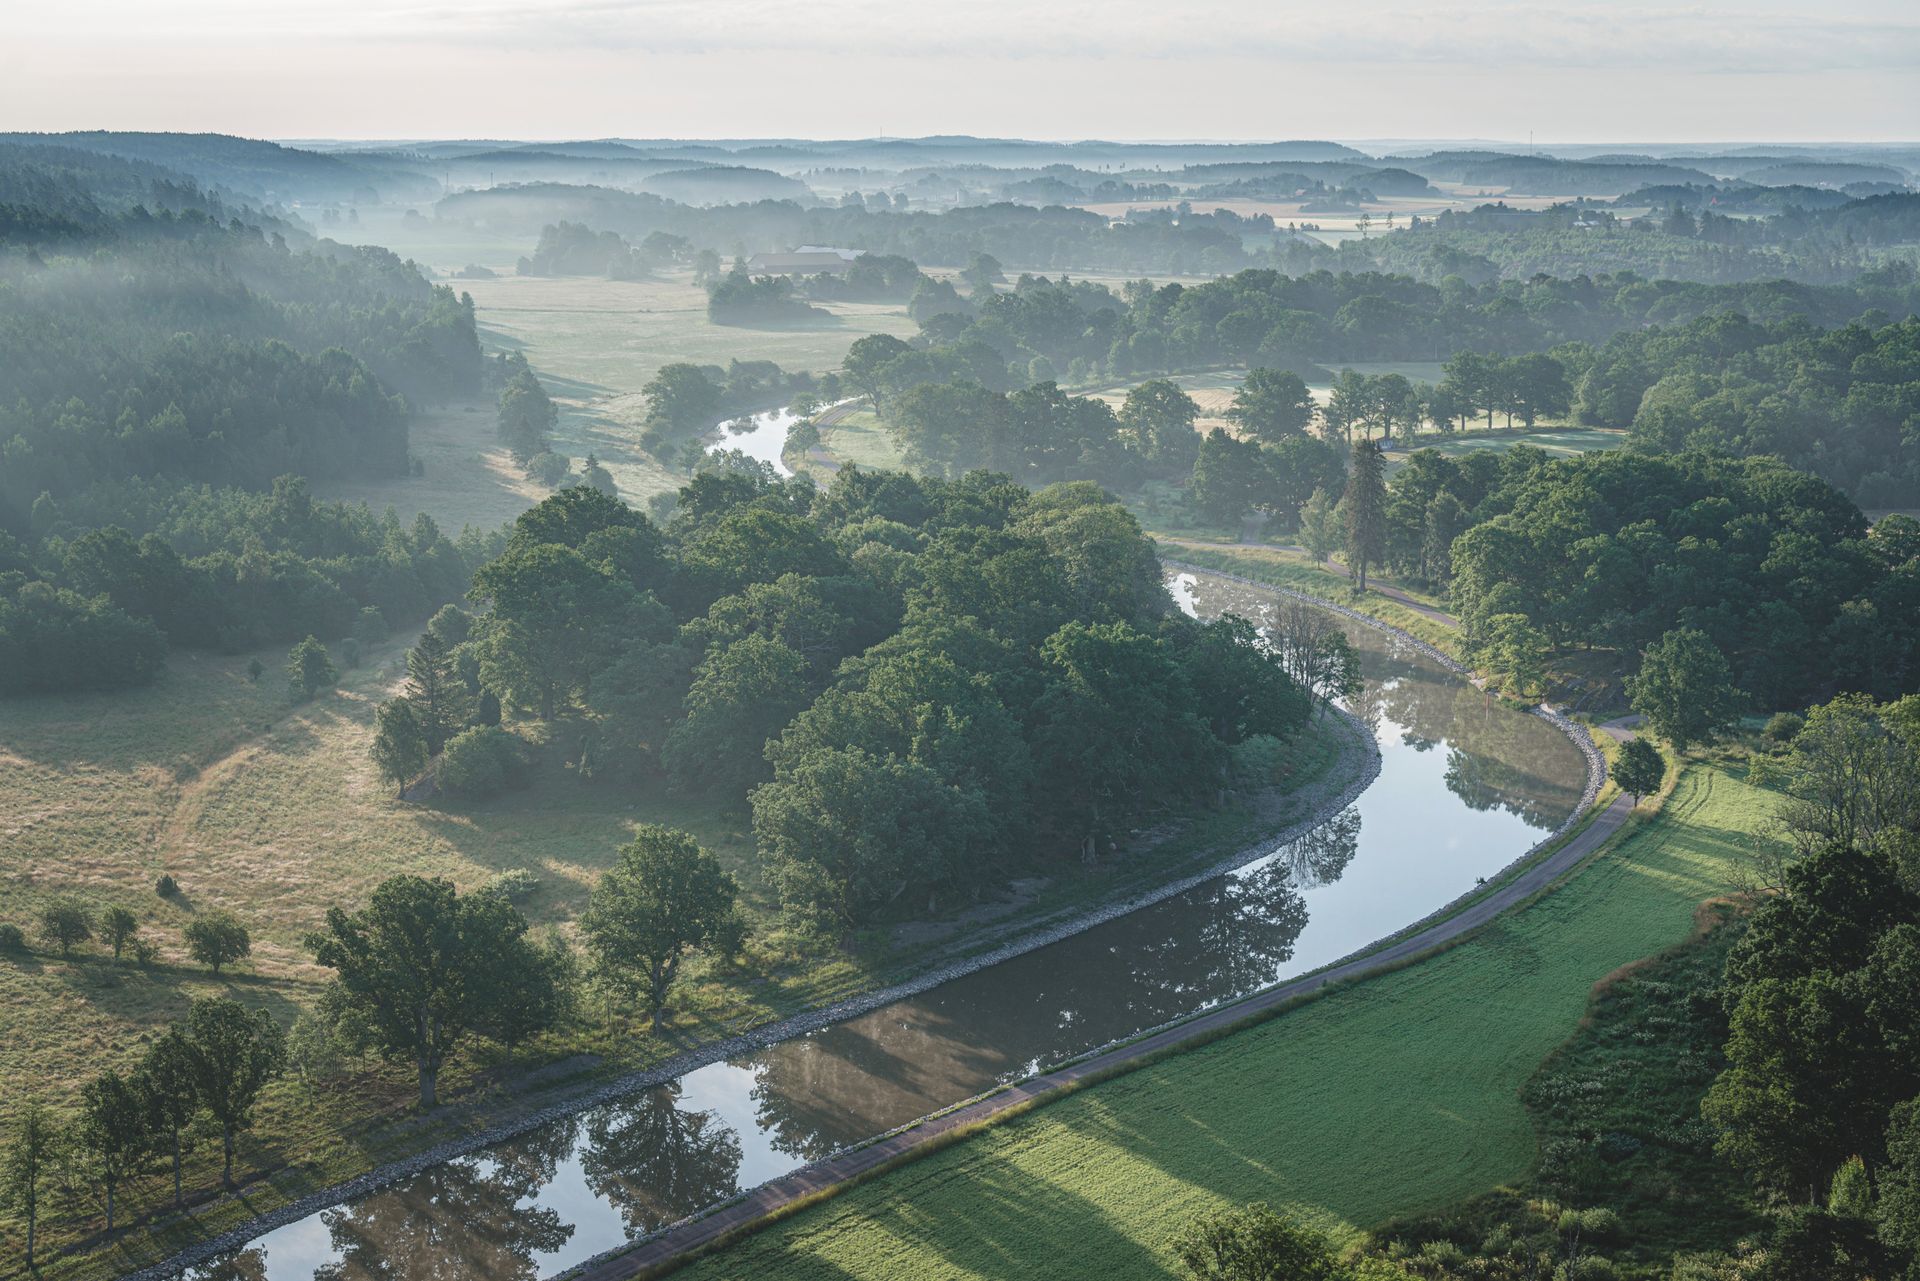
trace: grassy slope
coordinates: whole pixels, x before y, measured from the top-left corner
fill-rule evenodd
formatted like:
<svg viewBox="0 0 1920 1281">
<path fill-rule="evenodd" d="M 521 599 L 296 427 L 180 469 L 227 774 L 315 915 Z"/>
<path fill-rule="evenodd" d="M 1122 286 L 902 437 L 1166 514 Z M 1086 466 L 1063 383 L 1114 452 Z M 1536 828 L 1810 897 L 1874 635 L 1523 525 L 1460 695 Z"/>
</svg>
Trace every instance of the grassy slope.
<svg viewBox="0 0 1920 1281">
<path fill-rule="evenodd" d="M 1327 997 L 1256 1028 L 1073 1095 L 813 1208 L 687 1270 L 687 1277 L 885 1278 L 1168 1275 L 1167 1239 L 1197 1210 L 1264 1198 L 1347 1236 L 1396 1214 L 1439 1208 L 1526 1173 L 1536 1141 L 1518 1091 L 1582 1016 L 1590 988 L 1614 969 L 1685 938 L 1699 901 L 1721 892 L 1768 807 L 1767 797 L 1718 768 L 1690 767 L 1659 817 L 1633 827 L 1559 890 L 1437 958 Z"/>
<path fill-rule="evenodd" d="M 852 955 L 781 932 L 754 856 L 745 816 L 648 787 L 582 784 L 547 750 L 531 787 L 466 810 L 397 805 L 367 759 L 373 705 L 394 678 L 371 665 L 349 674 L 341 692 L 289 709 L 275 653 L 259 655 L 269 672 L 257 686 L 244 673 L 250 656 L 176 655 L 155 687 L 117 695 L 10 701 L 0 735 L 0 918 L 29 927 L 43 902 L 66 895 L 132 908 L 162 957 L 151 971 L 116 962 L 95 947 L 65 961 L 44 952 L 0 960 L 0 1080 L 34 1083 L 43 1100 L 68 1105 L 94 1066 L 125 1063 L 193 997 L 222 993 L 271 1010 L 284 1027 L 313 1000 L 324 977 L 300 942 L 332 903 L 357 904 L 381 878 L 402 871 L 445 876 L 469 891 L 504 869 L 527 867 L 543 882 L 524 908 L 536 925 L 570 928 L 593 880 L 639 820 L 689 828 L 739 875 L 763 933 L 737 972 L 692 963 L 665 1036 L 592 1020 L 511 1060 L 491 1055 L 456 1062 L 445 1086 L 457 1106 L 426 1122 L 410 1119 L 406 1073 L 364 1065 L 346 1087 L 313 1098 L 292 1081 L 273 1086 L 241 1151 L 242 1177 L 273 1172 L 239 1203 L 200 1217 L 213 1230 L 445 1137 L 477 1128 L 528 1089 L 525 1067 L 584 1052 L 542 1085 L 649 1064 L 698 1042 L 885 983 L 927 962 L 934 948 L 965 951 L 979 944 L 961 930 L 925 929 L 899 941 L 879 933 Z M 1015 929 L 1045 914 L 1134 892 L 1242 845 L 1288 815 L 1261 820 L 1235 809 L 1209 812 L 1166 843 L 1094 870 L 1070 861 L 991 925 Z M 179 933 L 195 911 L 232 909 L 254 932 L 252 960 L 218 979 L 186 958 Z M 136 1236 L 59 1274 L 108 1275 L 156 1258 L 154 1243 Z M 1321 776 L 1334 756 L 1333 739 L 1312 734 L 1274 765 L 1300 784 Z M 165 1203 L 160 1179 L 128 1190 L 121 1211 L 137 1214 Z M 189 1173 L 189 1187 L 212 1187 L 214 1150 L 204 1149 Z M 183 900 L 162 901 L 152 887 L 163 870 L 181 882 Z M 52 1247 L 73 1240 L 69 1226 L 46 1222 L 42 1240 Z M 0 1090 L 0 1124 L 28 1096 Z M 400 653 L 398 641 L 373 655 L 383 665 Z M 15 1226 L 0 1214 L 0 1238 Z"/>
</svg>

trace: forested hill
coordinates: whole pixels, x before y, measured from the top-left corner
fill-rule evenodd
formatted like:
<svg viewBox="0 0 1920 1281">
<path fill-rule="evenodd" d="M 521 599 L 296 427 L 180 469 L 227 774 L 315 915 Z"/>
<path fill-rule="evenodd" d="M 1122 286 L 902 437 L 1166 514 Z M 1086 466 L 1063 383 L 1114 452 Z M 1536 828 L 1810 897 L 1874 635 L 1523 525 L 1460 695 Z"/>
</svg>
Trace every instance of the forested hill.
<svg viewBox="0 0 1920 1281">
<path fill-rule="evenodd" d="M 207 194 L 189 179 L 156 166 L 55 148 L 0 145 L 0 669 L 0 692 L 141 680 L 157 665 L 155 627 L 178 643 L 255 644 L 307 632 L 342 635 L 367 607 L 417 615 L 462 586 L 459 575 L 421 571 L 420 557 L 457 562 L 450 544 L 430 527 L 397 539 L 366 512 L 309 509 L 303 487 L 287 491 L 284 521 L 268 526 L 253 499 L 282 476 L 397 475 L 409 469 L 408 404 L 475 393 L 483 373 L 471 302 L 429 282 L 390 251 L 317 241 L 285 221 Z M 76 568 L 72 552 L 91 530 L 117 526 L 129 534 L 111 567 Z M 384 582 L 384 562 L 404 568 L 407 587 Z M 134 554 L 133 538 L 155 535 Z"/>
</svg>

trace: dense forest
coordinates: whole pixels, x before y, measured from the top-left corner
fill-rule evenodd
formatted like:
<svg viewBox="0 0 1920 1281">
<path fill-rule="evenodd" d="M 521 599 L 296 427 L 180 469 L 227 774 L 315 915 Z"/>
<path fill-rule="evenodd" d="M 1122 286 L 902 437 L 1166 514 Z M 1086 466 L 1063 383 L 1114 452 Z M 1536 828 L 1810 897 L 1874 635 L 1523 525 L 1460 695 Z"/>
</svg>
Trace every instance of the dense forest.
<svg viewBox="0 0 1920 1281">
<path fill-rule="evenodd" d="M 703 470 L 680 492 L 667 528 L 588 486 L 564 489 L 517 520 L 500 554 L 475 571 L 472 598 L 486 609 L 472 620 L 435 619 L 433 650 L 415 663 L 445 671 L 433 687 L 455 691 L 409 721 L 383 714 L 377 756 L 402 784 L 445 747 L 437 772 L 442 789 L 473 796 L 504 784 L 512 748 L 489 724 L 503 707 L 533 719 L 578 718 L 581 774 L 604 781 L 652 771 L 731 808 L 751 804 L 755 835 L 786 905 L 839 931 L 981 889 L 1045 857 L 1099 858 L 1142 817 L 1207 796 L 1235 776 L 1233 748 L 1253 737 L 1290 738 L 1306 723 L 1314 698 L 1240 620 L 1200 624 L 1172 609 L 1151 543 L 1117 503 L 1089 484 L 1031 490 L 984 471 L 950 482 L 846 468 L 826 492 L 737 466 Z M 470 758 L 502 752 L 508 764 L 473 770 Z"/>
<path fill-rule="evenodd" d="M 361 511 L 312 504 L 299 478 L 407 474 L 409 404 L 477 392 L 482 370 L 471 301 L 432 284 L 389 251 L 316 241 L 284 221 L 201 194 L 189 181 L 139 164 L 29 147 L 0 148 L 0 436 L 0 536 L 5 536 L 5 689 L 34 690 L 133 683 L 153 674 L 155 633 L 179 643 L 238 647 L 308 635 L 346 636 L 368 609 L 393 622 L 420 616 L 463 585 L 461 556 L 430 522 L 406 532 Z"/>
</svg>

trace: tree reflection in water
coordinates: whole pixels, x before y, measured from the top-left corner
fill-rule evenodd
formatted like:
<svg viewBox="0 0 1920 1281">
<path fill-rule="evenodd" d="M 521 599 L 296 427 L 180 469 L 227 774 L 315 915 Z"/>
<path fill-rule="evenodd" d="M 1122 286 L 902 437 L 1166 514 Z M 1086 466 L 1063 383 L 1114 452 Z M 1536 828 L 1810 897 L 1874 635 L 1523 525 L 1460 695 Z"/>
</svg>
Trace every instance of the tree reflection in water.
<svg viewBox="0 0 1920 1281">
<path fill-rule="evenodd" d="M 1271 857 L 1272 863 L 1285 866 L 1290 884 L 1299 890 L 1312 889 L 1338 881 L 1357 852 L 1362 819 L 1357 808 L 1351 806 L 1332 819 L 1279 848 Z"/>
<path fill-rule="evenodd" d="M 735 1193 L 742 1154 L 739 1136 L 713 1113 L 680 1108 L 680 1087 L 675 1083 L 596 1110 L 587 1117 L 582 1166 L 590 1190 L 619 1210 L 632 1236 L 647 1232 Z"/>
<path fill-rule="evenodd" d="M 338 1259 L 314 1270 L 315 1281 L 470 1281 L 533 1281 L 540 1274 L 534 1256 L 560 1250 L 575 1231 L 550 1208 L 520 1205 L 554 1177 L 559 1160 L 571 1152 L 577 1128 L 572 1124 L 557 1124 L 495 1151 L 487 1158 L 466 1157 L 431 1168 L 407 1183 L 405 1191 L 380 1194 L 322 1213 Z"/>
<path fill-rule="evenodd" d="M 268 1276 L 266 1256 L 263 1248 L 256 1245 L 213 1259 L 191 1273 L 195 1281 L 266 1281 Z"/>
</svg>

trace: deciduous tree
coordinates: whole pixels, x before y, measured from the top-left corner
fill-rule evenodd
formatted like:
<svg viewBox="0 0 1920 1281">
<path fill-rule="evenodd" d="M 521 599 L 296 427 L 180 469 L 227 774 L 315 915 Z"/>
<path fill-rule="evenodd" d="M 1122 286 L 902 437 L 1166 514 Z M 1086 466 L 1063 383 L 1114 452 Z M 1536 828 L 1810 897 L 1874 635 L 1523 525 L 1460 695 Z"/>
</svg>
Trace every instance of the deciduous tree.
<svg viewBox="0 0 1920 1281">
<path fill-rule="evenodd" d="M 680 965 L 688 953 L 708 945 L 732 911 L 739 887 L 732 876 L 690 834 L 656 825 L 643 825 L 595 887 L 581 927 L 604 970 L 622 976 L 629 987 L 644 991 L 651 1023 L 656 1032 Z"/>
<path fill-rule="evenodd" d="M 412 1060 L 417 1069 L 421 1107 L 435 1107 L 437 1077 L 449 1054 L 468 1036 L 482 1035 L 511 1044 L 552 1024 L 562 1002 L 549 959 L 527 937 L 526 921 L 502 896 L 484 893 L 458 896 L 450 882 L 399 874 L 377 886 L 367 907 L 352 914 L 337 906 L 328 910 L 327 930 L 308 936 L 318 962 L 337 971 L 347 1007 L 365 1019 L 381 1050 L 390 1057 Z"/>
<path fill-rule="evenodd" d="M 250 1011 L 233 1000 L 218 997 L 193 1000 L 185 1017 L 176 1023 L 198 1102 L 221 1128 L 223 1151 L 223 1185 L 231 1189 L 235 1135 L 252 1125 L 252 1110 L 263 1088 L 280 1070 L 284 1056 L 284 1033 L 265 1010 Z"/>
</svg>

